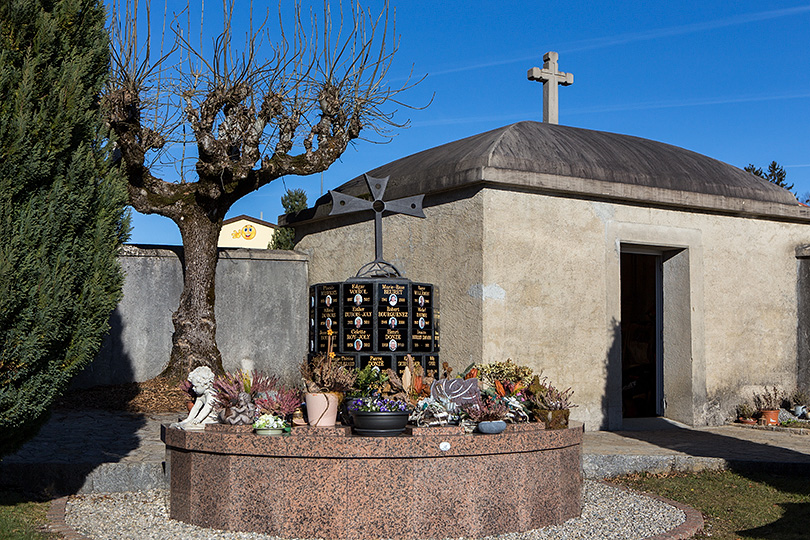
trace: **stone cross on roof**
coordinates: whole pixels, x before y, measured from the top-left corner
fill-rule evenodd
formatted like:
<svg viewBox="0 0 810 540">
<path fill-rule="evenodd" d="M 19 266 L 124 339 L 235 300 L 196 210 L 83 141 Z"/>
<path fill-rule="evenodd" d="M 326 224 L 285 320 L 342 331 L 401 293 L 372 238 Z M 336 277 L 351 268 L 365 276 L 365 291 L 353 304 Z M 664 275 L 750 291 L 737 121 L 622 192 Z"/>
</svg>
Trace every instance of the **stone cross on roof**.
<svg viewBox="0 0 810 540">
<path fill-rule="evenodd" d="M 527 75 L 529 80 L 538 81 L 543 82 L 543 122 L 553 124 L 559 124 L 558 99 L 558 85 L 567 86 L 573 84 L 573 74 L 558 71 L 558 66 L 557 61 L 559 56 L 557 52 L 550 51 L 543 55 L 544 64 L 542 69 L 535 67 L 529 69 Z"/>
<path fill-rule="evenodd" d="M 374 178 L 364 173 L 365 179 L 372 197 L 371 201 L 344 194 L 333 190 L 328 191 L 332 198 L 332 208 L 329 215 L 345 214 L 363 210 L 373 210 L 375 214 L 375 260 L 363 266 L 358 272 L 356 277 L 377 276 L 401 276 L 400 272 L 392 265 L 383 260 L 382 237 L 382 215 L 384 211 L 409 215 L 422 218 L 426 217 L 423 211 L 422 205 L 424 194 L 388 201 L 382 201 L 389 177 L 381 178 Z"/>
</svg>

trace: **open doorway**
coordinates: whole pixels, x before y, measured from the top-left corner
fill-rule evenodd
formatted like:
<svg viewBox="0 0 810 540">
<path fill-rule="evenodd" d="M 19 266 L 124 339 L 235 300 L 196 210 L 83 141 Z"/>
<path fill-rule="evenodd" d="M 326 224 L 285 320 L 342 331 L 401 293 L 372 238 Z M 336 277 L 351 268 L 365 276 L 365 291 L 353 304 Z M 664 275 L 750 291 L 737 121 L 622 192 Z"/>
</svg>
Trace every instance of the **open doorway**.
<svg viewBox="0 0 810 540">
<path fill-rule="evenodd" d="M 660 416 L 664 414 L 663 386 L 663 309 L 662 254 L 623 248 L 621 254 L 621 310 L 622 404 L 623 418 L 640 418 Z"/>
</svg>

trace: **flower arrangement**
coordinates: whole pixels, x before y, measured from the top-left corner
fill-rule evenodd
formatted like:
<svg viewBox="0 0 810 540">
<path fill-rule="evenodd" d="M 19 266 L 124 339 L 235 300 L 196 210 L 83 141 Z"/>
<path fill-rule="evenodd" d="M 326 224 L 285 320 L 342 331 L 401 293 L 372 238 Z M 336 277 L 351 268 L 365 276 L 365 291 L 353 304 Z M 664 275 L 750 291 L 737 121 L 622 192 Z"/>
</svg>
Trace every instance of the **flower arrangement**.
<svg viewBox="0 0 810 540">
<path fill-rule="evenodd" d="M 284 429 L 288 426 L 287 422 L 282 418 L 272 414 L 261 414 L 253 424 L 254 429 Z"/>
<path fill-rule="evenodd" d="M 388 373 L 383 371 L 377 366 L 366 365 L 366 367 L 357 371 L 354 387 L 354 394 L 358 396 L 367 396 L 385 394 L 391 391 L 390 378 Z"/>
<path fill-rule="evenodd" d="M 233 372 L 227 372 L 223 375 L 216 378 L 214 384 L 215 396 L 218 408 L 230 407 L 238 404 L 240 394 L 244 392 L 250 396 L 250 402 L 253 403 L 260 394 L 269 392 L 277 387 L 279 382 L 278 376 L 267 375 L 257 370 L 247 372 L 239 369 Z"/>
<path fill-rule="evenodd" d="M 354 399 L 348 406 L 349 412 L 407 412 L 408 408 L 406 403 L 399 400 L 389 399 L 377 396 L 363 397 Z"/>
<path fill-rule="evenodd" d="M 494 421 L 502 420 L 506 419 L 509 409 L 506 404 L 499 400 L 488 399 L 484 401 L 480 399 L 475 403 L 466 404 L 462 408 L 462 413 L 475 422 Z"/>
<path fill-rule="evenodd" d="M 299 389 L 281 385 L 276 388 L 259 394 L 255 400 L 255 404 L 261 414 L 275 414 L 279 416 L 285 417 L 294 413 L 297 408 L 301 405 L 302 397 Z"/>
<path fill-rule="evenodd" d="M 300 372 L 308 393 L 346 392 L 351 390 L 355 382 L 356 376 L 354 371 L 338 365 L 334 362 L 335 354 L 332 350 L 333 346 L 333 332 L 330 328 L 327 332 L 327 353 L 316 355 L 309 359 L 305 358 L 300 366 Z"/>
</svg>

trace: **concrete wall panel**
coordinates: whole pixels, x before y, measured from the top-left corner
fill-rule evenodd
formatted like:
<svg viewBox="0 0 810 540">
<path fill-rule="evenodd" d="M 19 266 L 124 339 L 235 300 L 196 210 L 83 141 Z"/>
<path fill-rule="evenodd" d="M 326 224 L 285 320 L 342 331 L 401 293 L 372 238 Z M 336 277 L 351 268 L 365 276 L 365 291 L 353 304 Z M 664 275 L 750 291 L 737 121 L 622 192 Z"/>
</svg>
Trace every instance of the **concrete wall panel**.
<svg viewBox="0 0 810 540">
<path fill-rule="evenodd" d="M 226 370 L 255 368 L 274 373 L 290 381 L 298 380 L 298 365 L 306 352 L 307 328 L 307 258 L 300 253 L 268 250 L 222 249 L 218 263 L 216 293 L 217 340 Z M 167 363 L 171 350 L 172 314 L 177 308 L 182 288 L 182 268 L 178 254 L 183 251 L 179 248 L 144 248 L 126 245 L 120 259 L 125 272 L 124 297 L 109 319 L 111 328 L 95 361 L 74 379 L 73 386 L 79 388 L 93 386 L 145 381 L 159 374 Z"/>
</svg>

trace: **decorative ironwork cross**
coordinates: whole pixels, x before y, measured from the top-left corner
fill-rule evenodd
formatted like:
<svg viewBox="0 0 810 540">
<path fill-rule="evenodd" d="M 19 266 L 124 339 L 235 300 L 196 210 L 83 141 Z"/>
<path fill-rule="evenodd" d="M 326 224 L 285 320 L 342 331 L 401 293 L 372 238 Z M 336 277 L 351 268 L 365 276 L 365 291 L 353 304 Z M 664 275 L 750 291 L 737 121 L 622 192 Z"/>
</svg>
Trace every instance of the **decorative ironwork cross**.
<svg viewBox="0 0 810 540">
<path fill-rule="evenodd" d="M 527 76 L 529 80 L 538 81 L 543 83 L 543 122 L 554 124 L 558 124 L 559 120 L 558 99 L 558 85 L 567 86 L 573 84 L 573 74 L 558 71 L 558 66 L 557 61 L 559 56 L 557 52 L 550 51 L 544 54 L 544 64 L 542 69 L 535 67 L 528 70 Z"/>
<path fill-rule="evenodd" d="M 388 201 L 382 201 L 389 177 L 381 178 L 374 178 L 363 174 L 373 199 L 372 201 L 362 199 L 331 190 L 329 192 L 332 198 L 332 208 L 329 215 L 335 215 L 346 214 L 366 210 L 373 210 L 375 214 L 375 260 L 363 266 L 358 272 L 356 277 L 388 275 L 401 276 L 400 272 L 392 265 L 383 260 L 382 233 L 382 216 L 383 212 L 399 213 L 422 218 L 426 218 L 422 206 L 424 194 Z"/>
</svg>

